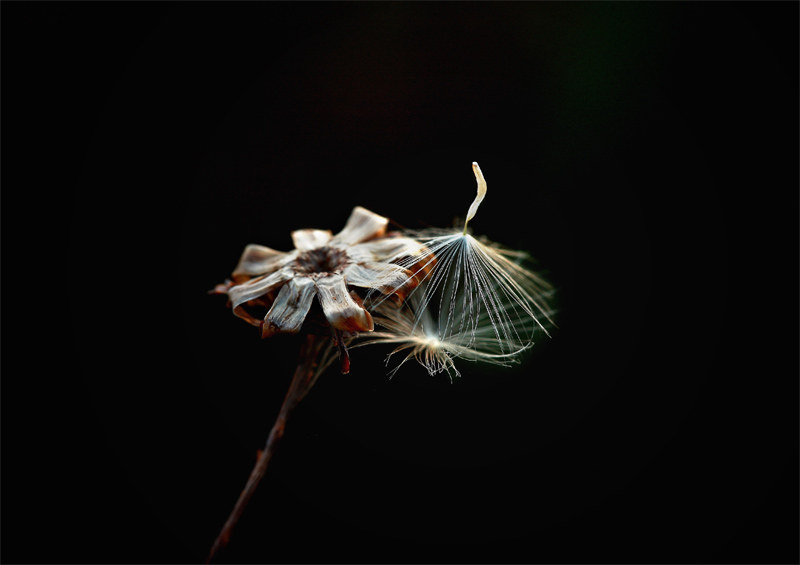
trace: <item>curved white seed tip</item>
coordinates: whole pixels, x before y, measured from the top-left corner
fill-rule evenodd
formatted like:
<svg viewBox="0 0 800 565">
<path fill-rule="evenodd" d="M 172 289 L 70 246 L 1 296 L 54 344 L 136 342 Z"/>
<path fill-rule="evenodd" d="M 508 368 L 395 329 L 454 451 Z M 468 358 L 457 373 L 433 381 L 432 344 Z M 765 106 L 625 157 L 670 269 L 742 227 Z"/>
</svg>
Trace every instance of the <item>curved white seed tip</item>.
<svg viewBox="0 0 800 565">
<path fill-rule="evenodd" d="M 464 234 L 466 234 L 467 224 L 475 215 L 479 206 L 485 197 L 487 190 L 486 182 L 482 172 L 477 162 L 473 162 L 472 166 L 477 182 L 477 196 L 469 208 L 464 228 Z"/>
</svg>

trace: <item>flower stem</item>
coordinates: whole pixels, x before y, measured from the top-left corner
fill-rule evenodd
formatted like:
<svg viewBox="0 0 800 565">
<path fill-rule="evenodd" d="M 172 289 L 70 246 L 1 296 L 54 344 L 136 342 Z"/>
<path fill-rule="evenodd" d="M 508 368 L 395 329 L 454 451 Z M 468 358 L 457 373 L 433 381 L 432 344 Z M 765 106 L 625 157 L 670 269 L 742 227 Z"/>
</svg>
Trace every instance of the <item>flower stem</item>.
<svg viewBox="0 0 800 565">
<path fill-rule="evenodd" d="M 277 418 L 270 432 L 264 449 L 258 453 L 258 459 L 232 511 L 214 542 L 205 563 L 210 563 L 218 553 L 226 547 L 230 540 L 233 529 L 237 523 L 264 475 L 267 467 L 278 444 L 283 435 L 288 416 L 313 383 L 312 379 L 325 341 L 324 336 L 307 334 L 301 348 L 299 361 L 289 389 L 281 407 Z"/>
</svg>

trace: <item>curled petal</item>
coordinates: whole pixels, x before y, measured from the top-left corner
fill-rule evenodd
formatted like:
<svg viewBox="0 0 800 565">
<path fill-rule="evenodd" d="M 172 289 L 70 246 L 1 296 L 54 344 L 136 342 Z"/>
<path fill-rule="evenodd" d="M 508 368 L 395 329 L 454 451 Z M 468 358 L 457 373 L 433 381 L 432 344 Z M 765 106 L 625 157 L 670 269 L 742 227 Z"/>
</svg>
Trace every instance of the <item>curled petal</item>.
<svg viewBox="0 0 800 565">
<path fill-rule="evenodd" d="M 258 326 L 261 322 L 251 316 L 244 310 L 243 305 L 247 302 L 258 298 L 268 293 L 273 291 L 291 279 L 294 275 L 290 268 L 285 267 L 268 275 L 253 279 L 241 284 L 231 287 L 228 292 L 234 314 L 254 325 Z"/>
<path fill-rule="evenodd" d="M 331 245 L 343 247 L 362 242 L 375 237 L 380 237 L 385 233 L 388 223 L 388 219 L 359 206 L 355 206 L 343 230 L 336 235 L 330 242 Z"/>
<path fill-rule="evenodd" d="M 427 250 L 424 244 L 405 237 L 387 237 L 351 246 L 348 250 L 348 255 L 357 261 L 364 261 L 368 262 L 377 261 L 390 261 L 397 260 L 404 257 L 412 257 L 421 255 Z"/>
<path fill-rule="evenodd" d="M 261 337 L 266 338 L 278 333 L 297 333 L 300 329 L 311 306 L 316 290 L 314 283 L 309 277 L 297 276 L 283 286 L 263 322 L 261 326 Z"/>
<path fill-rule="evenodd" d="M 386 295 L 396 294 L 402 299 L 419 283 L 412 272 L 397 265 L 375 262 L 368 263 L 355 263 L 348 266 L 344 272 L 348 284 L 366 288 L 373 288 Z"/>
<path fill-rule="evenodd" d="M 292 238 L 296 249 L 303 251 L 314 249 L 327 245 L 332 236 L 332 232 L 328 230 L 304 229 L 302 230 L 297 230 L 292 232 Z"/>
<path fill-rule="evenodd" d="M 246 245 L 246 247 L 233 273 L 234 277 L 241 275 L 257 276 L 258 275 L 268 274 L 276 270 L 292 258 L 290 254 L 278 251 L 261 245 L 253 244 Z"/>
<path fill-rule="evenodd" d="M 371 315 L 351 297 L 344 278 L 341 274 L 318 278 L 315 282 L 318 297 L 326 317 L 331 326 L 337 329 L 350 332 L 367 331 L 372 331 L 374 327 Z"/>
</svg>

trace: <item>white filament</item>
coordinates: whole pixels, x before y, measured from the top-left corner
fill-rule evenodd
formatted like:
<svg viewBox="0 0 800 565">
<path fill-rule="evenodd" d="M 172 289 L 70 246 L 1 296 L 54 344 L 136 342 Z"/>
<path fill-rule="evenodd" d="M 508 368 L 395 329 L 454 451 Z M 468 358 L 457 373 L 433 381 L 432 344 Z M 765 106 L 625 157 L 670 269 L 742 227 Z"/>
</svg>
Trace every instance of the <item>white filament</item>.
<svg viewBox="0 0 800 565">
<path fill-rule="evenodd" d="M 373 303 L 376 324 L 384 328 L 364 337 L 369 340 L 361 344 L 385 343 L 396 345 L 393 354 L 403 350 L 410 350 L 400 365 L 413 357 L 432 374 L 445 371 L 451 376 L 459 374 L 452 361 L 456 358 L 505 365 L 517 362 L 520 354 L 532 345 L 535 334 L 540 330 L 549 335 L 546 328 L 552 313 L 548 300 L 552 292 L 549 285 L 536 274 L 517 263 L 525 254 L 507 250 L 467 235 L 445 230 L 431 229 L 407 234 L 420 240 L 422 252 L 413 258 L 400 259 L 399 264 L 413 272 L 424 281 L 412 291 L 401 308 L 380 299 Z"/>
<path fill-rule="evenodd" d="M 408 351 L 400 366 L 413 357 L 432 374 L 443 372 L 459 376 L 452 359 L 459 358 L 505 365 L 516 362 L 522 352 L 532 345 L 534 336 L 539 330 L 548 335 L 546 324 L 552 324 L 549 300 L 553 292 L 549 284 L 520 262 L 528 257 L 525 253 L 508 250 L 486 240 L 466 234 L 467 224 L 474 216 L 486 193 L 486 181 L 477 163 L 472 163 L 478 186 L 478 194 L 470 207 L 463 231 L 432 229 L 404 232 L 405 236 L 416 241 L 419 247 L 411 252 L 405 248 L 390 260 L 413 273 L 419 284 L 408 296 L 404 304 L 400 306 L 387 302 L 385 295 L 374 298 L 374 293 L 368 296 L 371 311 L 376 313 L 375 323 L 384 329 L 368 335 L 359 344 L 387 343 L 396 346 L 389 356 L 400 351 Z"/>
</svg>

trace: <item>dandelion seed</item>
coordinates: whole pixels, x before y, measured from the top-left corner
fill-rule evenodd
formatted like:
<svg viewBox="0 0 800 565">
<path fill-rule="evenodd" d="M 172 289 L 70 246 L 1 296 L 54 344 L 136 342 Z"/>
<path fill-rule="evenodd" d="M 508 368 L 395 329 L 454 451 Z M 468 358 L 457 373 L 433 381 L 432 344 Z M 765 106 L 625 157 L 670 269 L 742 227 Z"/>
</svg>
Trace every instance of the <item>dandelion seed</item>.
<svg viewBox="0 0 800 565">
<path fill-rule="evenodd" d="M 530 346 L 537 328 L 548 335 L 547 326 L 553 325 L 551 307 L 548 302 L 552 294 L 552 286 L 523 263 L 531 258 L 526 253 L 507 249 L 484 238 L 476 238 L 466 229 L 487 193 L 486 182 L 478 163 L 472 163 L 478 186 L 478 194 L 469 209 L 463 231 L 436 229 L 405 232 L 406 236 L 418 242 L 419 248 L 415 255 L 396 259 L 399 265 L 413 272 L 420 283 L 410 294 L 407 309 L 395 312 L 384 306 L 381 298 L 376 298 L 376 310 L 382 312 L 386 330 L 372 335 L 369 343 L 395 343 L 398 351 L 411 348 L 408 358 L 415 358 L 432 373 L 455 370 L 451 359 L 459 358 L 508 364 L 515 361 L 519 354 Z M 425 341 L 429 337 L 435 337 L 435 341 Z"/>
<path fill-rule="evenodd" d="M 469 329 L 444 333 L 438 322 L 439 317 L 433 315 L 430 307 L 425 307 L 423 300 L 427 289 L 423 288 L 421 292 L 413 293 L 403 304 L 383 303 L 374 309 L 376 330 L 360 338 L 351 348 L 377 344 L 393 345 L 394 349 L 386 357 L 387 365 L 396 354 L 405 352 L 405 357 L 389 372 L 390 378 L 409 360 L 414 359 L 427 370 L 431 376 L 445 372 L 451 380 L 461 375 L 455 365 L 455 359 L 506 366 L 520 362 L 520 354 L 532 345 L 531 341 L 508 339 L 501 341 L 497 339 L 495 331 L 486 311 L 482 311 L 474 326 L 459 322 L 450 325 Z M 456 310 L 452 316 L 457 318 L 470 315 L 465 312 Z M 525 332 L 532 336 L 537 327 L 528 327 Z"/>
</svg>

